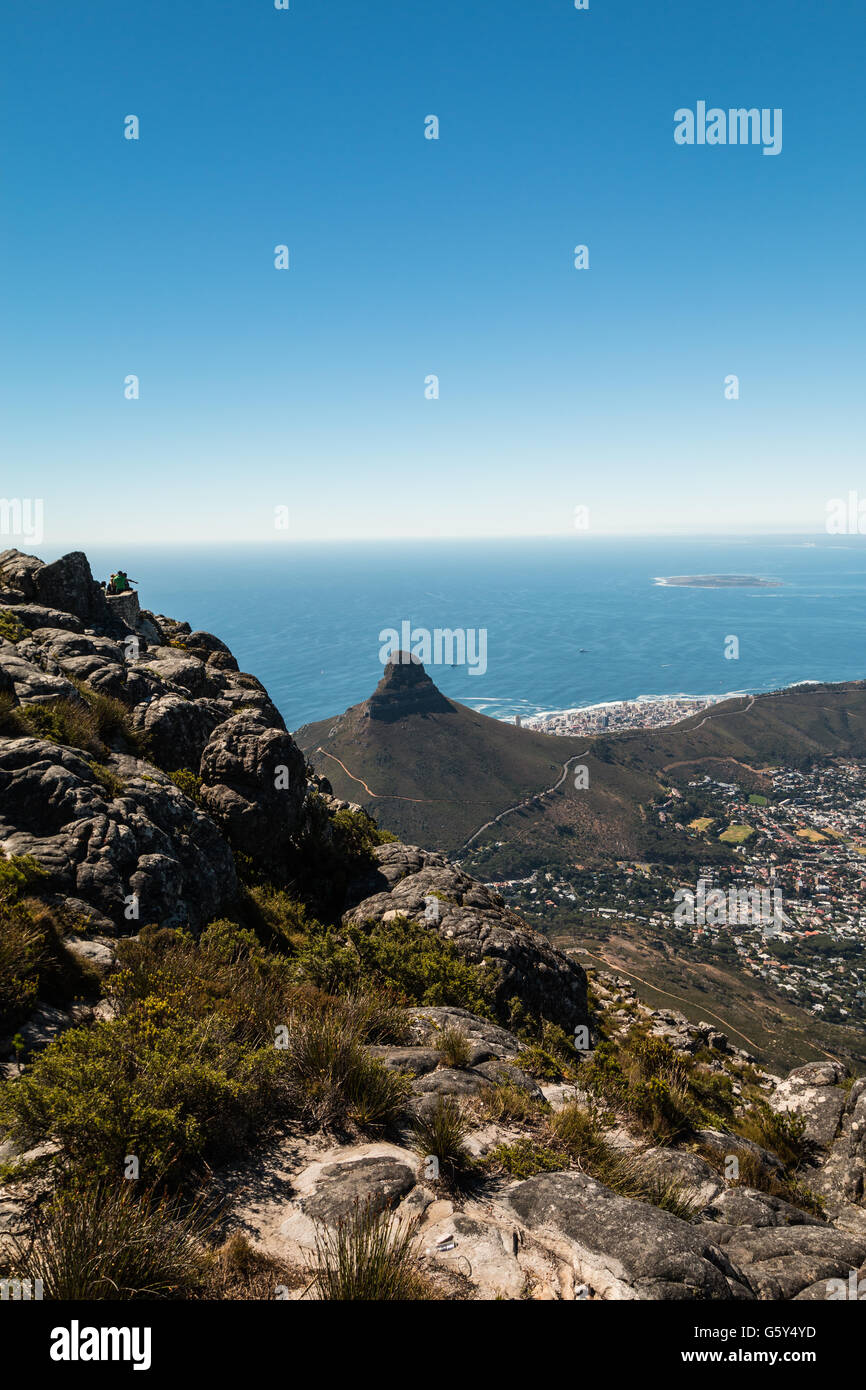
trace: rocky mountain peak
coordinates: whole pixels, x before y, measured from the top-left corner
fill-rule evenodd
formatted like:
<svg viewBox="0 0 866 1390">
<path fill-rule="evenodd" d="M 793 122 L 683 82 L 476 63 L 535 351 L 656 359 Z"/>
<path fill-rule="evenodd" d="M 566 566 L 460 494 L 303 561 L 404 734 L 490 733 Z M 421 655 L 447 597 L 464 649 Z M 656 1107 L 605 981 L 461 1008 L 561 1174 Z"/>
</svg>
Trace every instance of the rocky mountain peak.
<svg viewBox="0 0 866 1390">
<path fill-rule="evenodd" d="M 385 667 L 383 675 L 374 693 L 362 708 L 366 717 L 393 723 L 410 715 L 453 712 L 454 707 L 439 690 L 420 661 L 409 652 L 399 651 L 392 655 Z"/>
</svg>

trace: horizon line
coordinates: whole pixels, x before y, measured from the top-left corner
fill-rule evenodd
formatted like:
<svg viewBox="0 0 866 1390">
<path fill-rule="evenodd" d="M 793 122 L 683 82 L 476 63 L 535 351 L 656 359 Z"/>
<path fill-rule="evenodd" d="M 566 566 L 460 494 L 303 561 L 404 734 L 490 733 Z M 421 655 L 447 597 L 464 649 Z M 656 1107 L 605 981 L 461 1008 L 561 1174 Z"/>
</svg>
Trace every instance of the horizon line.
<svg viewBox="0 0 866 1390">
<path fill-rule="evenodd" d="M 739 540 L 794 537 L 825 538 L 847 544 L 861 536 L 866 542 L 866 533 L 830 533 L 825 530 L 794 529 L 734 531 L 606 531 L 450 534 L 435 535 L 406 533 L 398 535 L 332 536 L 326 535 L 258 538 L 186 537 L 153 539 L 113 537 L 80 539 L 72 538 L 33 541 L 20 537 L 7 538 L 23 544 L 4 546 L 26 553 L 21 546 L 27 544 L 54 549 L 69 547 L 65 552 L 105 546 L 171 548 L 207 546 L 225 548 L 291 548 L 304 545 L 358 545 L 412 542 L 512 542 L 550 540 L 573 541 L 577 544 L 597 540 L 700 540 L 704 539 Z"/>
</svg>

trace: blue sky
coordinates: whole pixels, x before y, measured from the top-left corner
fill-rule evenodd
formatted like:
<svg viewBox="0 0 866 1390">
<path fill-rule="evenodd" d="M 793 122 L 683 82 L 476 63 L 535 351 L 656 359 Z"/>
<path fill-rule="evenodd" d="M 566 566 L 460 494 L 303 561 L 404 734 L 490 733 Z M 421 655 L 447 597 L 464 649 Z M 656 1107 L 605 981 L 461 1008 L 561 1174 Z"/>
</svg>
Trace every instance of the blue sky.
<svg viewBox="0 0 866 1390">
<path fill-rule="evenodd" d="M 568 533 L 582 504 L 596 532 L 822 530 L 826 500 L 863 485 L 864 145 L 862 4 L 735 0 L 723 5 L 596 0 L 577 12 L 571 0 L 295 1 L 282 13 L 269 0 L 48 3 L 18 7 L 2 24 L 6 79 L 0 99 L 4 348 L 0 374 L 3 496 L 44 498 L 46 550 L 67 542 L 218 540 L 269 543 L 315 538 Z M 673 139 L 675 109 L 708 105 L 783 108 L 783 153 L 769 159 L 756 147 L 678 147 Z M 291 269 L 274 270 L 274 246 L 289 245 Z M 573 269 L 575 244 L 590 246 L 590 269 Z M 122 138 L 126 115 L 140 117 L 140 140 Z M 740 400 L 724 400 L 724 378 L 739 375 Z M 426 115 L 440 117 L 440 140 L 424 139 Z M 128 374 L 140 377 L 140 400 L 123 399 Z M 440 399 L 424 399 L 427 375 L 439 375 Z M 289 530 L 274 531 L 276 506 L 289 507 Z"/>
</svg>

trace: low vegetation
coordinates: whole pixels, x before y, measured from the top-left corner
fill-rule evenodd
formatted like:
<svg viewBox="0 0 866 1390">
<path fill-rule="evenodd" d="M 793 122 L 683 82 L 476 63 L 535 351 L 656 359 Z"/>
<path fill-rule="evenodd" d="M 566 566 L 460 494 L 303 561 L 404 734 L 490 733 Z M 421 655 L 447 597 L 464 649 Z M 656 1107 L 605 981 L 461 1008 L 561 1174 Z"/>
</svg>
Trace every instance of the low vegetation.
<svg viewBox="0 0 866 1390">
<path fill-rule="evenodd" d="M 417 1222 L 411 1221 L 400 1222 L 386 1209 L 368 1203 L 358 1206 L 347 1216 L 340 1219 L 333 1228 L 321 1226 L 317 1232 L 315 1255 L 310 1268 L 310 1288 L 314 1297 L 329 1301 L 401 1301 L 431 1298 L 432 1291 L 421 1275 L 416 1249 Z"/>
<path fill-rule="evenodd" d="M 442 1030 L 436 1038 L 436 1047 L 439 1053 L 441 1066 L 448 1068 L 461 1069 L 468 1067 L 472 1053 L 472 1049 L 467 1035 L 464 1029 L 452 1026 Z"/>
<path fill-rule="evenodd" d="M 457 1100 L 452 1097 L 439 1095 L 430 1108 L 425 1108 L 413 1118 L 412 1124 L 415 1148 L 425 1161 L 435 1160 L 433 1171 L 424 1174 L 430 1181 L 441 1181 L 447 1184 L 458 1185 L 466 1179 L 473 1170 L 474 1162 L 465 1143 L 471 1126 L 468 1119 Z"/>
<path fill-rule="evenodd" d="M 111 751 L 140 754 L 145 750 L 140 735 L 132 726 L 127 708 L 120 700 L 92 690 L 78 682 L 74 682 L 77 696 L 64 697 L 43 703 L 18 704 L 7 692 L 0 693 L 0 733 L 8 737 L 33 737 L 81 750 L 100 762 L 104 762 Z"/>
<path fill-rule="evenodd" d="M 213 1213 L 200 1206 L 182 1206 L 177 1200 L 149 1195 L 135 1196 L 132 1183 L 117 1185 L 91 1185 L 57 1196 L 39 1217 L 31 1246 L 18 1265 L 21 1277 L 42 1280 L 44 1298 L 54 1300 L 141 1300 L 187 1297 L 206 1287 L 209 1263 L 204 1243 L 213 1225 Z"/>
<path fill-rule="evenodd" d="M 29 635 L 28 630 L 13 611 L 4 607 L 0 612 L 0 638 L 13 643 L 17 643 Z"/>
<path fill-rule="evenodd" d="M 18 857 L 0 862 L 0 1037 L 11 1034 L 31 1011 L 38 999 L 59 1007 L 94 991 L 96 978 L 64 948 L 59 921 L 55 911 L 35 896 L 45 879 L 45 873 L 32 858 Z"/>
</svg>

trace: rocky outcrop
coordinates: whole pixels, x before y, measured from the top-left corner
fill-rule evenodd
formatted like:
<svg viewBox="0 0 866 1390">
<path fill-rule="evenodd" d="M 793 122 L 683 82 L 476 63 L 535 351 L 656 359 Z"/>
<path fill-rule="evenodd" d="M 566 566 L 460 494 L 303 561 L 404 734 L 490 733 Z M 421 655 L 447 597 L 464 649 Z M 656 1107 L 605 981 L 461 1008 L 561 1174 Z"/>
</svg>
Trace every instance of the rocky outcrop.
<svg viewBox="0 0 866 1390">
<path fill-rule="evenodd" d="M 454 707 L 438 689 L 419 661 L 406 652 L 398 652 L 393 655 L 385 667 L 384 673 L 373 694 L 361 708 L 362 716 L 376 721 L 394 722 L 412 715 L 452 712 Z"/>
<path fill-rule="evenodd" d="M 301 827 L 306 785 L 304 757 L 285 730 L 269 727 L 259 713 L 235 715 L 216 728 L 201 757 L 202 802 L 236 849 L 273 868 L 286 862 L 292 838 Z"/>
<path fill-rule="evenodd" d="M 0 555 L 1 602 L 19 622 L 20 641 L 0 640 L 0 687 L 19 708 L 65 702 L 88 717 L 87 692 L 117 701 L 127 710 L 127 731 L 105 731 L 110 751 L 103 757 L 83 748 L 34 738 L 0 738 L 0 830 L 5 854 L 31 854 L 49 873 L 48 890 L 81 898 L 123 930 L 135 930 L 136 920 L 197 928 L 229 908 L 238 890 L 231 847 L 245 854 L 263 870 L 279 871 L 300 828 L 307 785 L 305 762 L 260 682 L 242 672 L 226 646 L 216 636 L 141 610 L 136 595 L 107 599 L 78 551 L 50 565 L 14 550 Z M 188 775 L 182 792 L 163 773 L 177 771 Z M 127 915 L 130 897 L 137 898 L 138 918 Z M 200 805 L 184 793 L 200 784 Z"/>
<path fill-rule="evenodd" d="M 533 1234 L 544 1236 L 568 1251 L 578 1281 L 590 1285 L 602 1298 L 683 1299 L 724 1299 L 750 1297 L 749 1288 L 703 1226 L 696 1226 L 648 1204 L 621 1197 L 580 1172 L 540 1174 L 516 1186 L 507 1196 L 507 1205 Z"/>
<path fill-rule="evenodd" d="M 369 920 L 389 921 L 401 915 L 424 922 L 452 943 L 462 955 L 475 964 L 489 964 L 495 972 L 495 1000 L 499 1012 L 506 1015 L 511 999 L 517 999 L 536 1013 L 542 1013 L 571 1034 L 576 1026 L 587 1023 L 586 976 L 581 967 L 553 949 L 542 935 L 529 928 L 518 915 L 506 907 L 500 897 L 449 864 L 442 855 L 399 844 L 385 844 L 376 851 L 377 865 L 349 887 L 345 920 L 359 924 Z"/>
<path fill-rule="evenodd" d="M 142 923 L 200 928 L 234 899 L 238 888 L 231 851 L 209 817 L 200 811 L 155 766 L 129 756 L 112 755 L 105 767 L 118 784 L 107 789 L 98 769 L 82 752 L 37 739 L 0 739 L 0 847 L 5 855 L 32 855 L 49 873 L 48 887 L 91 903 L 121 931 L 135 932 Z"/>
</svg>

